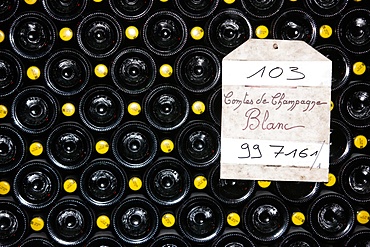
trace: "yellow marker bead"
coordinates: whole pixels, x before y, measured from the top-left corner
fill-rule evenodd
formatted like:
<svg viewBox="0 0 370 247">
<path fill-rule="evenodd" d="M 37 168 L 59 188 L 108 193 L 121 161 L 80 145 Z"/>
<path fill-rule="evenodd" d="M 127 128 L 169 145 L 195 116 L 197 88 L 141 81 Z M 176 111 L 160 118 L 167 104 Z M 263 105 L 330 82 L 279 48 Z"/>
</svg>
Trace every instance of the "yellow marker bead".
<svg viewBox="0 0 370 247">
<path fill-rule="evenodd" d="M 167 153 L 171 153 L 169 152 L 173 151 L 174 147 L 174 142 L 173 144 L 172 140 L 168 139 L 166 139 L 162 141 L 160 145 L 160 147 L 162 151 L 162 152 Z"/>
<path fill-rule="evenodd" d="M 336 182 L 336 178 L 334 174 L 330 173 L 328 175 L 328 182 L 323 184 L 328 187 L 332 187 Z"/>
<path fill-rule="evenodd" d="M 258 181 L 258 185 L 262 188 L 266 188 L 270 186 L 271 182 L 272 181 Z"/>
<path fill-rule="evenodd" d="M 299 212 L 294 212 L 292 215 L 291 219 L 294 225 L 299 226 L 301 226 L 305 221 L 305 215 L 303 213 Z"/>
<path fill-rule="evenodd" d="M 139 30 L 134 26 L 130 26 L 126 28 L 125 33 L 126 37 L 131 40 L 133 40 L 137 38 L 139 34 Z"/>
<path fill-rule="evenodd" d="M 357 221 L 361 224 L 367 224 L 370 220 L 370 216 L 369 212 L 365 211 L 366 210 L 362 210 L 358 212 L 356 216 Z"/>
<path fill-rule="evenodd" d="M 63 186 L 64 190 L 69 193 L 72 193 L 76 191 L 77 190 L 77 186 L 78 186 L 76 181 L 73 179 L 68 179 L 64 182 Z"/>
<path fill-rule="evenodd" d="M 240 221 L 240 217 L 239 214 L 238 214 L 234 212 L 233 212 L 229 214 L 228 214 L 227 218 L 227 222 L 230 226 L 234 227 L 238 225 L 239 225 Z"/>
<path fill-rule="evenodd" d="M 2 105 L 0 105 L 0 118 L 5 118 L 7 116 L 8 112 L 8 110 L 6 106 Z"/>
<path fill-rule="evenodd" d="M 206 188 L 207 184 L 207 179 L 203 176 L 199 175 L 201 176 L 197 176 L 194 180 L 194 185 L 197 189 L 201 190 L 205 188 Z"/>
<path fill-rule="evenodd" d="M 225 3 L 230 4 L 234 3 L 236 1 L 234 0 L 224 0 Z"/>
<path fill-rule="evenodd" d="M 204 34 L 204 30 L 201 27 L 197 26 L 195 27 L 193 27 L 190 32 L 191 37 L 195 40 L 199 40 L 203 38 Z"/>
<path fill-rule="evenodd" d="M 172 67 L 168 64 L 164 64 L 160 67 L 159 71 L 161 76 L 166 78 L 171 76 L 173 72 L 173 71 Z"/>
<path fill-rule="evenodd" d="M 205 109 L 205 104 L 201 101 L 195 101 L 192 105 L 192 110 L 195 114 L 199 115 L 203 113 L 204 113 Z"/>
<path fill-rule="evenodd" d="M 66 27 L 65 27 L 61 29 L 59 33 L 59 35 L 61 39 L 61 40 L 66 41 L 67 41 L 71 40 L 73 36 L 73 32 L 70 28 Z"/>
<path fill-rule="evenodd" d="M 142 180 L 140 178 L 136 177 L 132 177 L 129 181 L 129 188 L 134 191 L 135 191 L 139 190 L 142 186 Z"/>
<path fill-rule="evenodd" d="M 333 33 L 332 28 L 328 25 L 322 25 L 319 30 L 320 35 L 321 37 L 326 39 L 327 38 L 331 37 L 332 33 Z"/>
<path fill-rule="evenodd" d="M 159 0 L 162 2 L 168 2 L 168 0 Z"/>
<path fill-rule="evenodd" d="M 362 62 L 356 62 L 355 64 L 354 62 L 353 69 L 354 74 L 359 75 L 361 75 L 365 73 L 366 69 L 366 65 Z"/>
<path fill-rule="evenodd" d="M 330 103 L 330 110 L 331 112 L 334 108 L 334 104 L 332 100 Z"/>
<path fill-rule="evenodd" d="M 367 139 L 366 137 L 362 135 L 359 135 L 355 137 L 354 140 L 354 144 L 356 148 L 361 149 L 365 147 L 366 147 L 367 143 Z"/>
<path fill-rule="evenodd" d="M 136 102 L 133 102 L 128 105 L 128 110 L 129 114 L 133 116 L 137 116 L 141 111 L 141 106 L 140 104 Z"/>
<path fill-rule="evenodd" d="M 354 0 L 354 2 L 361 2 L 363 0 Z"/>
<path fill-rule="evenodd" d="M 7 195 L 10 191 L 11 187 L 9 183 L 6 181 L 0 181 L 0 195 Z"/>
<path fill-rule="evenodd" d="M 36 0 L 25 0 L 25 1 L 27 4 L 32 5 L 36 3 L 38 1 Z"/>
<path fill-rule="evenodd" d="M 267 37 L 269 33 L 269 31 L 267 27 L 263 25 L 261 25 L 257 27 L 255 31 L 256 36 L 261 39 L 263 39 Z"/>
<path fill-rule="evenodd" d="M 1 29 L 0 32 L 0 43 L 4 41 L 5 37 L 5 35 L 3 31 Z"/>
<path fill-rule="evenodd" d="M 102 2 L 102 0 L 92 0 L 95 2 Z"/>
<path fill-rule="evenodd" d="M 172 227 L 175 223 L 175 216 L 169 213 L 167 213 L 163 215 L 162 218 L 162 222 L 163 226 L 168 227 Z"/>
<path fill-rule="evenodd" d="M 106 141 L 102 140 L 101 140 L 97 142 L 95 146 L 96 150 L 99 154 L 103 154 L 107 153 L 109 149 L 109 145 Z"/>
<path fill-rule="evenodd" d="M 27 74 L 28 78 L 32 80 L 36 80 L 40 77 L 41 73 L 40 69 L 39 68 L 35 66 L 32 66 L 27 69 Z"/>
<path fill-rule="evenodd" d="M 65 103 L 62 107 L 62 111 L 63 115 L 68 116 L 66 117 L 72 116 L 75 112 L 75 106 L 71 103 Z"/>
<path fill-rule="evenodd" d="M 32 219 L 30 223 L 31 229 L 35 231 L 39 231 L 43 229 L 44 225 L 44 220 L 40 217 L 36 217 Z"/>
<path fill-rule="evenodd" d="M 35 142 L 31 144 L 29 148 L 30 153 L 34 156 L 38 156 L 42 154 L 43 152 L 43 146 L 42 144 L 38 142 Z"/>
<path fill-rule="evenodd" d="M 97 64 L 94 70 L 95 75 L 100 78 L 101 78 L 105 77 L 108 73 L 108 69 L 106 65 L 102 64 L 98 64 L 98 66 Z"/>
<path fill-rule="evenodd" d="M 108 216 L 104 215 L 102 215 L 97 218 L 96 223 L 98 227 L 99 228 L 103 230 L 108 228 L 110 224 L 110 220 Z"/>
</svg>

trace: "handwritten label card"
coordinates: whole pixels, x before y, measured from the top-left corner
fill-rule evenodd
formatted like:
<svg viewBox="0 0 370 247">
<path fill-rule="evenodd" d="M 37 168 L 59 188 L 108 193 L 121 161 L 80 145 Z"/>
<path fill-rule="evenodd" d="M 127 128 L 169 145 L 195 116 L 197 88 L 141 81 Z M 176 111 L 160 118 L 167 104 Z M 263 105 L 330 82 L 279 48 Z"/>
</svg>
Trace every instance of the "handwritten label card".
<svg viewBox="0 0 370 247">
<path fill-rule="evenodd" d="M 329 156 L 331 81 L 332 62 L 303 41 L 262 40 L 250 39 L 224 58 L 222 64 L 222 111 L 221 134 L 221 178 L 228 179 L 276 180 L 283 181 L 309 181 L 326 182 L 328 178 Z"/>
</svg>

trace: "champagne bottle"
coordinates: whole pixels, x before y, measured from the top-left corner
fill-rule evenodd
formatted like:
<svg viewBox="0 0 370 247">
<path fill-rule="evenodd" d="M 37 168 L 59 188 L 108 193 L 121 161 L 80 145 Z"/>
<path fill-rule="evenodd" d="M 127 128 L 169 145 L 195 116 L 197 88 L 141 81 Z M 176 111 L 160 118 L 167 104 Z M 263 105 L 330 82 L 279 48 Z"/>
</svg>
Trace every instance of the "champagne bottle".
<svg viewBox="0 0 370 247">
<path fill-rule="evenodd" d="M 294 182 L 288 181 L 290 182 L 282 181 L 277 181 L 275 184 L 279 197 L 280 197 L 287 201 L 291 203 L 297 204 L 301 204 L 309 202 L 313 200 L 319 194 L 321 185 L 319 182 Z"/>
<path fill-rule="evenodd" d="M 3 1 L 0 6 L 0 23 L 5 21 L 9 19 L 14 15 L 17 10 L 19 5 L 19 1 L 15 0 L 6 0 L 8 1 Z"/>
<path fill-rule="evenodd" d="M 123 118 L 124 112 L 124 102 L 120 95 L 113 89 L 109 87 L 105 86 L 96 86 L 89 89 L 82 97 L 79 106 L 79 114 L 84 124 L 89 128 L 96 131 L 107 131 L 112 129 L 119 125 Z"/>
<path fill-rule="evenodd" d="M 180 156 L 184 162 L 193 167 L 198 168 L 206 168 L 213 164 L 215 160 L 219 157 L 220 151 L 220 135 L 217 129 L 210 124 L 206 122 L 195 121 L 190 123 L 189 123 L 183 128 L 178 137 L 177 141 L 178 151 Z"/>
<path fill-rule="evenodd" d="M 113 135 L 112 147 L 114 156 L 118 162 L 129 168 L 141 168 L 146 166 L 156 157 L 157 151 L 157 137 L 151 129 L 145 124 L 141 122 L 134 121 L 132 122 L 128 122 L 120 127 L 116 131 Z"/>
<path fill-rule="evenodd" d="M 22 131 L 28 133 L 34 134 L 38 134 L 46 131 L 51 128 L 54 124 L 57 118 L 58 104 L 56 100 L 53 95 L 46 90 L 40 87 L 27 87 L 22 90 L 14 99 L 12 106 L 12 117 L 16 126 Z"/>
<path fill-rule="evenodd" d="M 349 86 L 344 89 L 339 97 L 339 112 L 344 121 L 349 125 L 354 127 L 363 128 L 370 126 L 370 84 L 360 81 L 358 82 L 352 82 Z"/>
<path fill-rule="evenodd" d="M 80 187 L 82 195 L 86 200 L 94 206 L 99 206 L 104 207 L 114 205 L 122 198 L 125 192 L 125 189 L 127 182 L 126 176 L 123 170 L 110 160 L 100 159 L 91 162 L 84 170 L 81 176 L 80 183 Z"/>
<path fill-rule="evenodd" d="M 59 21 L 70 21 L 75 19 L 81 15 L 85 9 L 87 4 L 87 0 L 42 0 L 43 6 L 47 13 L 53 18 Z"/>
<path fill-rule="evenodd" d="M 144 180 L 145 188 L 150 198 L 155 202 L 161 205 L 166 206 L 171 206 L 179 203 L 183 201 L 189 193 L 191 180 L 189 172 L 184 166 L 184 165 L 175 159 L 165 158 L 157 161 L 147 170 L 144 176 Z"/>
<path fill-rule="evenodd" d="M 282 200 L 278 197 L 272 194 L 265 192 L 257 194 L 254 198 L 253 197 L 245 207 L 243 211 L 243 225 L 247 232 L 256 240 L 260 242 L 265 244 L 270 243 L 277 240 L 282 237 L 287 230 L 289 225 L 289 213 L 287 208 Z"/>
<path fill-rule="evenodd" d="M 78 168 L 86 164 L 90 157 L 92 153 L 92 139 L 91 134 L 80 125 L 76 123 L 72 122 L 64 122 L 55 127 L 53 131 L 49 135 L 47 141 L 46 148 L 47 154 L 49 158 L 54 164 L 63 169 L 69 170 Z"/>
<path fill-rule="evenodd" d="M 231 232 L 227 232 L 227 233 L 222 235 L 217 239 L 213 242 L 212 247 L 254 247 L 256 246 L 249 237 L 245 234 L 237 231 L 233 232 L 232 231 Z"/>
<path fill-rule="evenodd" d="M 149 53 L 142 49 L 134 48 L 126 48 L 119 53 L 115 58 L 112 64 L 111 74 L 114 82 L 116 86 L 126 93 L 133 94 L 138 94 L 144 92 L 150 88 L 153 84 L 155 80 L 157 71 L 156 64 L 153 58 Z"/>
<path fill-rule="evenodd" d="M 338 15 L 344 10 L 348 3 L 348 0 L 306 0 L 305 3 L 308 8 L 315 14 L 324 17 L 331 17 L 337 15 Z"/>
<path fill-rule="evenodd" d="M 111 8 L 116 14 L 122 18 L 130 20 L 134 20 L 139 19 L 146 15 L 150 10 L 153 4 L 153 0 L 138 0 L 134 1 L 128 0 L 109 0 L 109 3 Z"/>
<path fill-rule="evenodd" d="M 3 199 L 0 203 L 0 240 L 1 246 L 5 247 L 9 247 L 14 246 L 20 242 L 26 231 L 26 215 L 22 209 L 14 203 Z"/>
<path fill-rule="evenodd" d="M 54 45 L 56 37 L 56 28 L 53 22 L 47 18 L 44 14 L 33 12 L 27 12 L 19 15 L 16 19 L 12 24 L 10 28 L 10 32 L 9 37 L 10 43 L 15 52 L 24 58 L 29 59 L 37 59 L 46 56 L 50 52 Z"/>
<path fill-rule="evenodd" d="M 32 161 L 21 167 L 21 168 L 17 173 L 14 178 L 14 182 L 13 186 L 15 198 L 23 205 L 29 208 L 34 209 L 42 209 L 48 206 L 54 202 L 57 198 L 59 194 L 61 181 L 59 173 L 51 166 L 49 164 L 42 162 Z"/>
<path fill-rule="evenodd" d="M 324 192 L 311 204 L 308 210 L 308 222 L 311 229 L 314 235 L 325 241 L 337 242 L 345 237 L 352 229 L 354 225 L 355 217 L 355 213 L 351 203 L 343 196 L 337 193 L 331 192 Z"/>
<path fill-rule="evenodd" d="M 176 65 L 175 74 L 177 79 L 184 88 L 192 92 L 199 93 L 203 93 L 211 89 L 219 82 L 221 73 L 221 65 L 218 58 L 210 49 L 203 47 L 193 47 L 186 50 L 180 55 L 175 63 Z"/>
<path fill-rule="evenodd" d="M 219 0 L 175 0 L 175 6 L 179 9 L 182 14 L 190 18 L 199 19 L 210 17 L 217 7 L 219 3 Z"/>
<path fill-rule="evenodd" d="M 222 100 L 221 87 L 219 87 L 213 92 L 209 98 L 208 103 L 208 104 L 210 115 L 213 121 L 219 126 L 220 126 L 221 122 L 221 106 Z"/>
<path fill-rule="evenodd" d="M 93 226 L 93 214 L 90 208 L 89 208 L 81 201 L 76 199 L 70 198 L 66 198 L 61 200 L 54 205 L 49 212 L 47 218 L 47 227 L 48 233 L 52 239 L 61 245 L 78 245 L 84 242 L 89 236 L 92 230 Z"/>
<path fill-rule="evenodd" d="M 284 237 L 283 238 L 279 245 L 279 247 L 291 247 L 295 246 L 306 247 L 320 247 L 320 245 L 318 241 L 309 233 L 305 231 L 295 230 L 297 231 L 293 231 Z"/>
<path fill-rule="evenodd" d="M 153 14 L 148 18 L 143 27 L 143 39 L 148 49 L 152 52 L 158 55 L 163 56 L 170 56 L 175 54 L 179 52 L 184 46 L 187 40 L 187 28 L 185 23 L 181 16 L 174 12 L 170 11 L 162 10 L 164 11 L 158 11 Z"/>
<path fill-rule="evenodd" d="M 223 55 L 227 54 L 250 38 L 251 38 L 252 34 L 252 30 L 251 25 L 249 21 L 242 12 L 236 9 L 224 9 L 218 13 L 212 18 L 208 24 L 207 29 L 208 40 L 212 47 L 218 52 Z"/>
<path fill-rule="evenodd" d="M 282 13 L 276 17 L 272 24 L 272 31 L 274 39 L 293 40 L 300 40 L 304 41 L 310 45 L 314 45 L 316 38 L 316 28 L 317 30 L 316 24 L 313 18 L 307 13 L 302 10 L 298 9 L 291 9 Z"/>
<path fill-rule="evenodd" d="M 44 76 L 46 80 L 47 85 L 51 90 L 60 95 L 67 96 L 74 95 L 81 92 L 87 85 L 90 79 L 91 73 L 91 65 L 88 61 L 79 51 L 75 50 L 68 49 L 64 49 L 55 53 L 46 61 Z"/>
<path fill-rule="evenodd" d="M 3 97 L 7 96 L 13 93 L 22 85 L 23 73 L 23 68 L 18 58 L 10 52 L 6 51 L 0 51 L 0 96 Z"/>
<path fill-rule="evenodd" d="M 24 137 L 19 134 L 16 130 L 11 127 L 4 125 L 0 125 L 0 173 L 5 173 L 10 171 L 16 168 L 23 162 L 25 155 L 25 146 Z"/>
<path fill-rule="evenodd" d="M 148 247 L 191 247 L 191 245 L 184 239 L 180 236 L 175 234 L 164 234 L 159 236 L 154 240 L 154 242 Z"/>
<path fill-rule="evenodd" d="M 159 220 L 158 209 L 154 206 L 146 199 L 135 196 L 127 199 L 120 204 L 113 212 L 113 227 L 115 235 L 119 237 L 122 241 L 129 245 L 145 244 L 154 237 L 158 230 L 159 224 Z"/>
<path fill-rule="evenodd" d="M 153 126 L 159 130 L 165 131 L 172 130 L 179 128 L 186 120 L 188 116 L 189 112 L 189 103 L 186 95 L 178 88 L 174 86 L 168 85 L 163 85 L 153 89 L 150 93 L 148 93 L 144 99 L 144 105 L 145 115 L 149 123 Z"/>
<path fill-rule="evenodd" d="M 370 203 L 370 167 L 369 163 L 370 157 L 363 155 L 359 155 L 361 156 L 356 156 L 348 160 L 342 167 L 339 175 L 341 188 L 343 189 L 344 194 L 352 200 L 358 203 Z"/>
<path fill-rule="evenodd" d="M 100 234 L 97 234 L 97 236 L 95 236 L 90 239 L 89 240 L 85 246 L 88 247 L 101 247 L 105 246 L 110 247 L 122 247 L 122 245 L 112 236 Z"/>
<path fill-rule="evenodd" d="M 370 243 L 370 231 L 367 229 L 361 229 L 363 230 L 356 231 L 352 234 L 350 235 L 348 240 L 344 243 L 344 246 L 349 247 L 355 247 L 368 246 Z"/>
<path fill-rule="evenodd" d="M 34 246 L 41 247 L 51 247 L 55 246 L 45 237 L 39 236 L 32 236 L 32 235 L 27 238 L 28 239 L 23 240 L 19 247 L 36 247 Z"/>
<path fill-rule="evenodd" d="M 224 213 L 222 207 L 213 199 L 209 197 L 205 196 L 198 195 L 190 198 L 183 203 L 180 207 L 178 211 L 177 221 L 177 225 L 180 231 L 186 238 L 192 242 L 197 243 L 208 243 L 216 238 L 222 231 L 224 227 Z"/>
<path fill-rule="evenodd" d="M 243 0 L 242 3 L 245 10 L 251 15 L 258 18 L 266 18 L 274 16 L 282 7 L 284 2 L 283 0 L 262 0 L 264 1 L 258 0 Z"/>
<path fill-rule="evenodd" d="M 353 138 L 350 129 L 344 123 L 339 120 L 333 118 L 331 119 L 330 132 L 330 155 L 329 157 L 330 165 L 336 165 L 340 163 L 346 159 L 351 155 L 352 151 L 353 143 Z"/>
<path fill-rule="evenodd" d="M 79 46 L 86 54 L 94 58 L 104 58 L 109 56 L 113 54 L 118 48 L 121 44 L 123 40 L 121 29 L 122 29 L 120 25 L 116 19 L 112 16 L 108 14 L 100 12 L 96 12 L 89 15 L 83 18 L 83 19 L 79 24 L 77 31 L 77 38 Z"/>
</svg>

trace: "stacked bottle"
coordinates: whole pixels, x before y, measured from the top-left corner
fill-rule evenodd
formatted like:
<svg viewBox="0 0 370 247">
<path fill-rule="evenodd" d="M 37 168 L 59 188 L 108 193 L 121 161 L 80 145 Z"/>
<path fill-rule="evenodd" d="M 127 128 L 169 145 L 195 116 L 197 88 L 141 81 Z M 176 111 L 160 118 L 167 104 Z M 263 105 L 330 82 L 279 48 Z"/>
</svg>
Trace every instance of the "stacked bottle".
<svg viewBox="0 0 370 247">
<path fill-rule="evenodd" d="M 369 86 L 370 16 L 369 4 L 363 0 L 172 0 L 7 0 L 0 3 L 0 246 L 147 246 L 156 247 L 223 246 L 365 246 L 370 244 L 370 185 L 369 146 L 370 90 Z M 333 62 L 329 177 L 327 183 L 305 183 L 276 181 L 228 180 L 220 179 L 220 141 L 222 91 L 221 86 L 221 63 L 224 56 L 250 38 L 269 39 L 304 40 Z"/>
</svg>

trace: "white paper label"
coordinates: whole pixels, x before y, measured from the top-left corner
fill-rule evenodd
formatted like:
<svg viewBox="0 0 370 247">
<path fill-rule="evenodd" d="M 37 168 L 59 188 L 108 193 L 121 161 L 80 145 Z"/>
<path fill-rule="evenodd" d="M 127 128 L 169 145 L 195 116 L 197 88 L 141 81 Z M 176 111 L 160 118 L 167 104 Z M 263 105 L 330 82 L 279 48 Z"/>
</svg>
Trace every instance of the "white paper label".
<svg viewBox="0 0 370 247">
<path fill-rule="evenodd" d="M 329 155 L 330 117 L 331 75 L 331 61 L 302 41 L 258 40 L 251 39 L 224 58 L 222 64 L 222 111 L 221 134 L 221 178 L 228 179 L 241 179 L 295 181 L 315 181 L 326 182 L 328 178 Z"/>
</svg>

